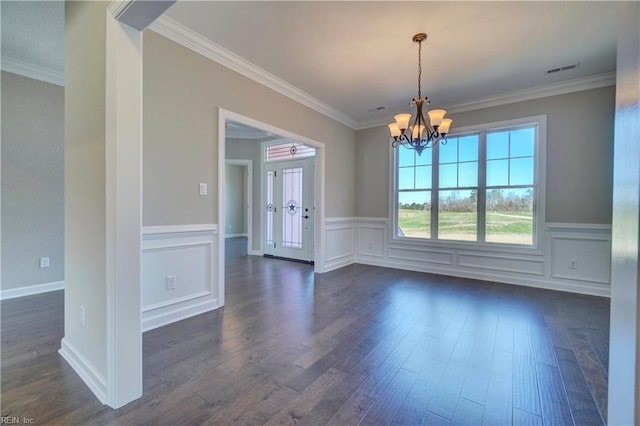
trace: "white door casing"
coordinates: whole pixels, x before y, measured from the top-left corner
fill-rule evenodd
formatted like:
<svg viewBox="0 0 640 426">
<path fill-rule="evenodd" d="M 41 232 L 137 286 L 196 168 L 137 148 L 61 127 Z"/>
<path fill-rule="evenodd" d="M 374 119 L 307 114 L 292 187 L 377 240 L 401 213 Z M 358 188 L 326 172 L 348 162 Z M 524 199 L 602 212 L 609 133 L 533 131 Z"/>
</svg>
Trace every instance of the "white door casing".
<svg viewBox="0 0 640 426">
<path fill-rule="evenodd" d="M 265 163 L 262 178 L 262 183 L 264 198 L 263 212 L 265 225 L 263 230 L 264 254 L 304 261 L 313 261 L 314 255 L 314 228 L 315 214 L 314 191 L 314 158 Z"/>
</svg>

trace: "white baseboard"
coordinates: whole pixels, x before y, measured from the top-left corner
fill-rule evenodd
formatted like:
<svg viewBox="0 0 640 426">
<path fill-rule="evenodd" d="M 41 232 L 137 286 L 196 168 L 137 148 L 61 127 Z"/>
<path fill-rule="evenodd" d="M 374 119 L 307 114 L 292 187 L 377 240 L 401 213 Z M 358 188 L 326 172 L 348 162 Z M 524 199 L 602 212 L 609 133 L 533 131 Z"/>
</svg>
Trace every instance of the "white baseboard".
<svg viewBox="0 0 640 426">
<path fill-rule="evenodd" d="M 326 253 L 322 270 L 323 272 L 327 272 L 347 266 L 354 263 L 355 249 L 355 222 L 353 218 L 336 217 L 338 218 L 326 218 L 325 222 L 326 248 Z"/>
<path fill-rule="evenodd" d="M 46 283 L 42 284 L 20 287 L 12 289 L 0 290 L 0 300 L 10 299 L 15 298 L 43 293 L 60 290 L 64 290 L 64 281 L 58 281 L 56 282 Z"/>
<path fill-rule="evenodd" d="M 200 296 L 189 298 L 185 300 L 174 300 L 162 306 L 157 306 L 145 308 L 142 313 L 142 331 L 144 332 L 207 312 L 219 308 L 219 300 L 212 298 L 212 294 L 208 293 Z"/>
<path fill-rule="evenodd" d="M 326 261 L 322 272 L 324 273 L 332 271 L 355 263 L 353 256 L 346 255 L 342 258 L 333 259 Z"/>
<path fill-rule="evenodd" d="M 84 356 L 80 354 L 72 344 L 64 337 L 61 342 L 61 347 L 58 352 L 80 377 L 102 404 L 106 404 L 107 398 L 107 390 L 105 378 L 88 362 Z"/>
<path fill-rule="evenodd" d="M 247 253 L 248 255 L 257 256 L 263 256 L 263 254 L 264 254 L 262 250 L 258 250 L 248 249 Z"/>
<path fill-rule="evenodd" d="M 394 261 L 376 259 L 374 260 L 358 257 L 354 263 L 404 270 L 434 274 L 506 284 L 560 291 L 603 297 L 610 297 L 610 289 L 604 285 L 593 285 L 588 283 L 570 282 L 561 282 L 541 276 L 539 277 L 513 276 L 502 274 L 498 272 L 493 273 L 463 270 L 450 267 L 438 267 L 431 265 L 412 263 L 401 263 Z"/>
</svg>

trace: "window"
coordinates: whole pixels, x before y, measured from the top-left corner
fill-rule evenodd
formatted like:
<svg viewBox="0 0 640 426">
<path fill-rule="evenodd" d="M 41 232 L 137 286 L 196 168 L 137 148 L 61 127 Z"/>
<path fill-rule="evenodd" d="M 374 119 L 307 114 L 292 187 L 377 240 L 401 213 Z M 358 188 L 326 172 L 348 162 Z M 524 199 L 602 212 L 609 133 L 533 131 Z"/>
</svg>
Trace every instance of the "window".
<svg viewBox="0 0 640 426">
<path fill-rule="evenodd" d="M 421 239 L 528 246 L 536 246 L 536 231 L 541 228 L 544 186 L 540 163 L 544 147 L 545 116 L 527 119 L 463 129 L 447 138 L 447 142 L 425 150 L 420 157 L 414 151 L 400 147 L 395 150 L 395 198 L 394 202 L 395 238 L 404 239 Z"/>
<path fill-rule="evenodd" d="M 310 157 L 314 157 L 316 153 L 314 148 L 300 143 L 292 142 L 265 146 L 265 162 L 284 161 Z"/>
</svg>

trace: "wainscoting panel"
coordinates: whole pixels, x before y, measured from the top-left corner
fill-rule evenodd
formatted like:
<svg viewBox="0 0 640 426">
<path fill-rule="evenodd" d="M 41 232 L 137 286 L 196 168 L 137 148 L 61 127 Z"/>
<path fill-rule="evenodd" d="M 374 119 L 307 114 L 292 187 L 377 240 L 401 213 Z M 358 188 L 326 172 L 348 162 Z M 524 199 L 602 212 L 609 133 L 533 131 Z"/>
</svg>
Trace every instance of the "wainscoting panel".
<svg viewBox="0 0 640 426">
<path fill-rule="evenodd" d="M 544 263 L 544 258 L 526 257 L 524 256 L 518 257 L 495 253 L 487 254 L 483 253 L 459 252 L 457 258 L 457 265 L 463 267 L 482 269 L 491 271 L 523 274 L 544 275 L 545 270 Z"/>
<path fill-rule="evenodd" d="M 594 283 L 609 284 L 611 266 L 610 262 L 611 256 L 611 228 L 606 226 L 596 226 L 592 225 L 581 228 L 577 228 L 571 224 L 547 224 L 549 234 L 548 241 L 551 256 L 550 273 L 552 278 L 566 280 L 576 280 Z"/>
<path fill-rule="evenodd" d="M 382 220 L 378 219 L 364 219 L 356 221 L 357 236 L 356 236 L 358 256 L 375 259 L 375 258 L 380 259 L 385 257 L 386 249 L 386 237 L 387 223 L 386 219 Z"/>
<path fill-rule="evenodd" d="M 453 265 L 453 253 L 449 251 L 432 250 L 414 246 L 409 247 L 405 246 L 402 247 L 392 246 L 388 250 L 388 258 L 393 261 L 404 262 L 418 262 L 422 264 L 433 264 L 446 265 L 448 266 Z"/>
<path fill-rule="evenodd" d="M 385 218 L 340 218 L 339 226 L 353 228 L 355 253 L 351 262 L 491 281 L 602 296 L 610 296 L 610 250 L 611 228 L 607 225 L 569 224 L 547 223 L 542 246 L 537 250 L 512 252 L 503 248 L 485 249 L 468 245 L 440 242 L 436 243 L 390 240 L 389 220 Z M 345 244 L 342 249 L 334 248 L 337 253 L 344 253 L 343 263 L 336 267 L 347 266 L 349 247 Z M 327 229 L 337 223 L 327 221 Z M 334 244 L 342 244 L 337 239 Z"/>
<path fill-rule="evenodd" d="M 143 227 L 142 244 L 142 327 L 145 331 L 214 309 L 219 308 L 215 268 L 217 256 L 217 227 L 213 225 L 188 225 L 179 226 Z"/>
<path fill-rule="evenodd" d="M 353 263 L 354 257 L 354 248 L 355 238 L 354 227 L 352 218 L 329 218 L 325 220 L 326 248 L 325 264 L 323 270 L 326 272 L 346 266 Z"/>
</svg>

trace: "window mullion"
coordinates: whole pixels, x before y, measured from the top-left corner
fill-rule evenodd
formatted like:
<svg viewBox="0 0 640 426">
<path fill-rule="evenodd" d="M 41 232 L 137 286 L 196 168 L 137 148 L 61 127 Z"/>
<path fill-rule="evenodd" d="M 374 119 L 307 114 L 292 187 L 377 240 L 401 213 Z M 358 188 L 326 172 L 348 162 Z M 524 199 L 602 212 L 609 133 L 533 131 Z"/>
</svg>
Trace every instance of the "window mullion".
<svg viewBox="0 0 640 426">
<path fill-rule="evenodd" d="M 531 246 L 538 249 L 540 229 L 544 221 L 544 169 L 538 165 L 544 162 L 544 149 L 540 150 L 538 146 L 545 146 L 544 132 L 536 132 L 536 125 L 546 125 L 545 117 L 540 116 L 464 128 L 451 141 L 450 146 L 439 143 L 424 152 L 428 157 L 420 158 L 415 151 L 411 157 L 402 152 L 402 161 L 395 150 L 391 161 L 395 168 L 392 178 L 395 195 L 392 201 L 395 205 L 392 214 L 396 233 L 392 232 L 393 238 L 413 240 L 417 243 L 428 238 L 436 245 L 454 243 L 470 244 L 476 242 L 482 247 L 504 245 Z M 422 204 L 430 201 L 430 213 Z"/>
<path fill-rule="evenodd" d="M 478 153 L 478 180 L 477 203 L 477 234 L 478 242 L 485 243 L 486 229 L 486 152 L 486 132 L 482 132 L 479 134 Z"/>
</svg>

